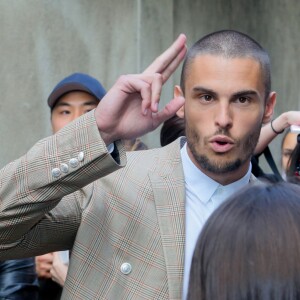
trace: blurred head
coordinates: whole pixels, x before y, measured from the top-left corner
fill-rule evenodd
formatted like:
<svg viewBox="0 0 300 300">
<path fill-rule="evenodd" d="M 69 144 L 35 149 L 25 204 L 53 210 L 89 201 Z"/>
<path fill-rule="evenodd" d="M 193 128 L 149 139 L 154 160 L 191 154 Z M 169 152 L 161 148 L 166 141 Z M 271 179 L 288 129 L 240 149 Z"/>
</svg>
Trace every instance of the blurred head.
<svg viewBox="0 0 300 300">
<path fill-rule="evenodd" d="M 282 140 L 281 149 L 281 161 L 282 171 L 285 172 L 286 172 L 288 165 L 289 160 L 293 151 L 297 144 L 297 133 L 294 133 L 290 131 L 287 131 Z"/>
<path fill-rule="evenodd" d="M 288 162 L 287 172 L 287 180 L 294 183 L 300 184 L 300 134 L 298 134 L 297 137 L 297 144 L 292 153 Z"/>
<path fill-rule="evenodd" d="M 300 187 L 290 183 L 282 182 L 275 184 L 260 184 L 249 186 L 232 197 L 218 208 L 207 221 L 198 240 L 193 257 L 190 276 L 189 300 L 209 300 L 213 299 L 232 300 L 273 300 L 300 299 L 300 201 L 299 197 Z"/>
<path fill-rule="evenodd" d="M 100 82 L 94 78 L 86 74 L 80 73 L 74 73 L 60 81 L 55 87 L 48 98 L 48 104 L 51 109 L 51 121 L 53 132 L 55 133 L 69 123 L 83 114 L 95 108 L 106 93 Z"/>
<path fill-rule="evenodd" d="M 270 76 L 270 64 L 268 54 L 256 41 L 244 34 L 234 31 L 228 30 L 213 33 L 196 42 L 188 52 L 183 68 L 181 78 L 181 86 L 175 86 L 175 96 L 181 95 L 185 97 L 184 109 L 178 115 L 185 119 L 185 126 L 189 155 L 192 160 L 202 171 L 215 180 L 223 184 L 227 184 L 240 178 L 247 172 L 251 158 L 258 140 L 262 123 L 268 122 L 272 116 L 277 94 L 270 92 L 271 81 Z"/>
</svg>

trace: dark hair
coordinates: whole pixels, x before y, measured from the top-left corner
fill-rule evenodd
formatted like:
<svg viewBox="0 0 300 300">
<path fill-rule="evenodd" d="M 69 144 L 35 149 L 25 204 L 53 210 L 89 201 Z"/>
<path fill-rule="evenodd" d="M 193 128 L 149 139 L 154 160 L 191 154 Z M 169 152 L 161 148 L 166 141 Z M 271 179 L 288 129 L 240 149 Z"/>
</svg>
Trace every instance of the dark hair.
<svg viewBox="0 0 300 300">
<path fill-rule="evenodd" d="M 290 182 L 300 184 L 300 134 L 298 134 L 297 139 L 297 144 L 292 153 L 289 160 L 288 165 L 289 166 L 287 172 L 287 180 Z"/>
<path fill-rule="evenodd" d="M 164 122 L 160 132 L 160 140 L 161 146 L 163 146 L 167 145 L 175 140 L 179 137 L 185 135 L 185 126 L 184 119 L 181 118 L 176 115 L 174 115 L 174 116 Z"/>
<path fill-rule="evenodd" d="M 237 31 L 231 30 L 224 30 L 212 33 L 205 36 L 195 43 L 189 50 L 184 61 L 182 69 L 180 86 L 184 94 L 185 91 L 185 82 L 188 68 L 193 61 L 195 57 L 205 54 L 218 55 L 228 58 L 242 58 L 247 57 L 256 60 L 261 66 L 265 90 L 265 99 L 267 99 L 270 93 L 271 89 L 270 58 L 268 54 L 259 43 L 247 35 Z"/>
<path fill-rule="evenodd" d="M 282 138 L 281 143 L 281 154 L 283 149 L 284 143 L 287 137 L 291 132 L 290 128 L 287 129 L 289 130 L 286 130 Z"/>
<path fill-rule="evenodd" d="M 212 300 L 216 299 L 229 300 L 277 300 L 300 299 L 300 201 L 299 197 L 300 187 L 292 183 L 282 182 L 275 184 L 258 183 L 249 186 L 232 197 L 218 208 L 207 221 L 197 242 L 192 262 L 188 300 Z"/>
</svg>

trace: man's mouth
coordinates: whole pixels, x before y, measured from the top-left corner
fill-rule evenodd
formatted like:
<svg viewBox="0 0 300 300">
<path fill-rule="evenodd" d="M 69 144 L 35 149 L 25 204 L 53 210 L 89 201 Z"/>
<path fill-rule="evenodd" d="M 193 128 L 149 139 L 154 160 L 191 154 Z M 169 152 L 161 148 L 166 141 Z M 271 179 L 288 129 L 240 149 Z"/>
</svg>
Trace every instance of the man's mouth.
<svg viewBox="0 0 300 300">
<path fill-rule="evenodd" d="M 234 146 L 234 141 L 230 138 L 228 136 L 218 135 L 216 136 L 215 136 L 210 139 L 209 138 L 209 143 L 211 146 L 214 152 L 221 153 L 225 153 L 231 150 Z"/>
</svg>

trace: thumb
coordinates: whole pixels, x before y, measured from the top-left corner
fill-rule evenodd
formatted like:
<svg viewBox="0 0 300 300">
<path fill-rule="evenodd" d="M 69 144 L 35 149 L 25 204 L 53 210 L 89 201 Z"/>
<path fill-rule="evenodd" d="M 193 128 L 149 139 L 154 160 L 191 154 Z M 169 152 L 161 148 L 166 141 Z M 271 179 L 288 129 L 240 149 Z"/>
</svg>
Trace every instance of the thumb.
<svg viewBox="0 0 300 300">
<path fill-rule="evenodd" d="M 185 102 L 185 98 L 182 96 L 178 96 L 171 100 L 161 111 L 157 113 L 155 120 L 155 122 L 157 122 L 158 123 L 154 125 L 157 127 L 162 123 L 173 116 L 174 116 L 177 111 L 183 106 Z"/>
</svg>

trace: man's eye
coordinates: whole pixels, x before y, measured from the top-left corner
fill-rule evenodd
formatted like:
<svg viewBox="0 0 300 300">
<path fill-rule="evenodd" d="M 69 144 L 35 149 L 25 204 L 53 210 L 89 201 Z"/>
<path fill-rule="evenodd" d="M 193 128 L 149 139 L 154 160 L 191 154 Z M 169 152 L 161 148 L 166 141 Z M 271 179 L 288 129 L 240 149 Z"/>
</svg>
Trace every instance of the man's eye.
<svg viewBox="0 0 300 300">
<path fill-rule="evenodd" d="M 249 101 L 250 100 L 246 97 L 239 97 L 238 100 L 239 103 L 245 103 Z"/>
<path fill-rule="evenodd" d="M 62 115 L 66 115 L 70 114 L 70 111 L 66 110 L 64 110 L 59 113 Z"/>
<path fill-rule="evenodd" d="M 211 101 L 213 99 L 211 95 L 204 95 L 200 97 L 202 98 L 202 99 L 206 101 Z"/>
<path fill-rule="evenodd" d="M 288 157 L 290 157 L 292 153 L 293 152 L 288 150 L 283 152 L 283 156 Z"/>
</svg>

